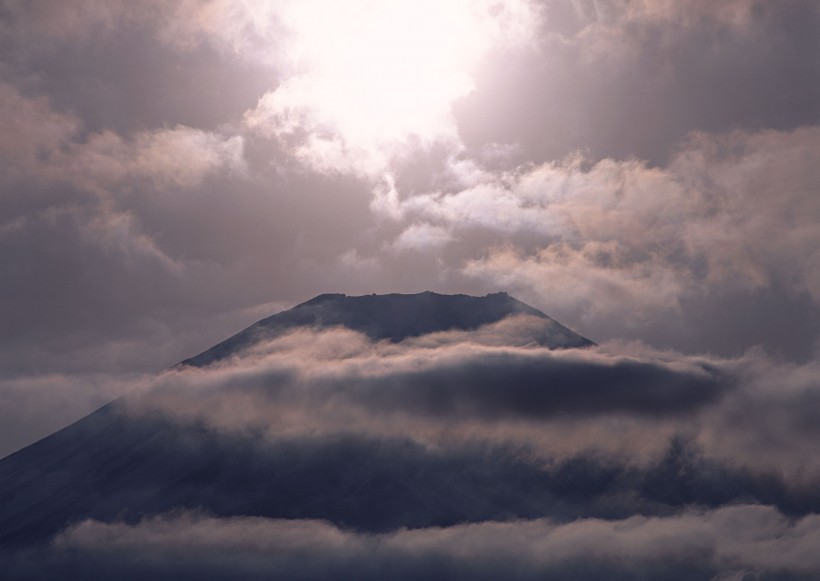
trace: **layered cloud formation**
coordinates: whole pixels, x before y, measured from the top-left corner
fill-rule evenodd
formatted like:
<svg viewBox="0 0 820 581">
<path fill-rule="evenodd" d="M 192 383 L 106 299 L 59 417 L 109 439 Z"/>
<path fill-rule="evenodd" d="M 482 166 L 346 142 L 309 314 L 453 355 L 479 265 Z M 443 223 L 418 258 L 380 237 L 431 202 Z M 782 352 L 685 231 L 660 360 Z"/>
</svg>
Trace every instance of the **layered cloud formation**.
<svg viewBox="0 0 820 581">
<path fill-rule="evenodd" d="M 358 535 L 315 521 L 298 522 L 262 519 L 215 519 L 188 514 L 151 520 L 136 526 L 82 523 L 59 539 L 60 550 L 78 552 L 90 558 L 89 570 L 111 572 L 127 565 L 126 579 L 147 575 L 229 575 L 239 573 L 252 579 L 281 574 L 294 579 L 341 575 L 365 579 L 469 578 L 474 579 L 568 577 L 578 579 L 660 577 L 671 579 L 799 578 L 814 575 L 820 566 L 814 551 L 820 531 L 816 516 L 790 520 L 768 507 L 738 506 L 674 517 L 634 517 L 619 521 L 585 520 L 569 524 L 559 524 L 544 520 L 510 523 L 492 523 L 403 531 L 378 535 Z M 148 564 L 137 556 L 148 551 L 157 558 Z"/>
<path fill-rule="evenodd" d="M 820 568 L 812 548 L 817 540 L 818 478 L 816 451 L 817 365 L 777 364 L 758 352 L 739 358 L 694 357 L 627 344 L 610 344 L 583 349 L 553 350 L 537 345 L 546 321 L 520 315 L 474 330 L 434 333 L 398 342 L 375 341 L 345 328 L 298 329 L 203 368 L 179 367 L 134 388 L 123 401 L 71 428 L 46 447 L 62 457 L 59 470 L 25 484 L 20 473 L 7 475 L 6 487 L 19 480 L 32 504 L 22 521 L 0 513 L 0 521 L 22 527 L 10 544 L 28 538 L 32 548 L 2 553 L 3 567 L 21 578 L 70 571 L 164 578 L 286 575 L 296 579 L 343 573 L 358 577 L 494 578 L 514 565 L 514 578 L 533 579 L 548 575 L 580 578 L 660 576 L 675 578 L 812 578 Z M 42 512 L 57 485 L 69 514 L 57 518 Z"/>
<path fill-rule="evenodd" d="M 396 343 L 376 342 L 344 328 L 321 331 L 299 329 L 266 343 L 258 344 L 226 361 L 202 369 L 178 368 L 162 375 L 127 399 L 135 411 L 158 409 L 189 421 L 199 420 L 227 430 L 259 428 L 273 435 L 347 434 L 416 438 L 431 445 L 441 438 L 462 441 L 478 438 L 501 444 L 525 445 L 557 457 L 597 450 L 639 456 L 666 453 L 671 440 L 679 436 L 711 458 L 727 465 L 747 466 L 761 472 L 814 475 L 812 444 L 814 433 L 813 401 L 817 387 L 815 363 L 800 365 L 776 363 L 757 350 L 733 359 L 655 351 L 636 344 L 611 343 L 588 349 L 551 350 L 535 343 L 547 323 L 523 314 L 475 330 L 434 333 Z"/>
</svg>

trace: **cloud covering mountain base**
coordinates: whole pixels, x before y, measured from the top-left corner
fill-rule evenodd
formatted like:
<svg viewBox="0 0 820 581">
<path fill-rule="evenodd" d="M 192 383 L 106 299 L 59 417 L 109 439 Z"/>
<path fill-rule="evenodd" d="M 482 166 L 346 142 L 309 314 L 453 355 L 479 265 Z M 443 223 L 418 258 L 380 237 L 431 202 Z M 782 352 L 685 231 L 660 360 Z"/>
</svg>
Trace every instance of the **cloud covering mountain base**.
<svg viewBox="0 0 820 581">
<path fill-rule="evenodd" d="M 84 522 L 63 533 L 38 568 L 59 577 L 67 568 L 81 576 L 91 574 L 124 579 L 266 578 L 447 579 L 617 579 L 655 578 L 674 579 L 807 579 L 820 568 L 815 548 L 820 538 L 820 519 L 815 515 L 793 520 L 768 507 L 742 505 L 714 510 L 696 511 L 673 517 L 634 517 L 612 521 L 585 519 L 562 525 L 545 519 L 486 523 L 397 531 L 384 534 L 358 534 L 315 520 L 286 520 L 240 517 L 220 519 L 193 513 L 178 513 L 145 520 L 137 525 Z M 32 563 L 19 556 L 9 571 L 25 576 Z"/>
<path fill-rule="evenodd" d="M 0 562 L 18 578 L 56 578 L 122 571 L 126 578 L 266 578 L 272 575 L 293 578 L 497 578 L 502 572 L 514 579 L 556 578 L 783 579 L 813 578 L 820 570 L 812 549 L 820 537 L 820 474 L 815 459 L 817 366 L 774 363 L 759 351 L 731 359 L 653 351 L 640 345 L 614 343 L 584 348 L 552 349 L 538 341 L 556 322 L 524 312 L 475 328 L 433 332 L 396 341 L 374 339 L 345 327 L 294 327 L 238 349 L 203 367 L 177 366 L 83 420 L 3 460 L 0 464 L 1 493 L 16 500 L 0 508 Z"/>
</svg>

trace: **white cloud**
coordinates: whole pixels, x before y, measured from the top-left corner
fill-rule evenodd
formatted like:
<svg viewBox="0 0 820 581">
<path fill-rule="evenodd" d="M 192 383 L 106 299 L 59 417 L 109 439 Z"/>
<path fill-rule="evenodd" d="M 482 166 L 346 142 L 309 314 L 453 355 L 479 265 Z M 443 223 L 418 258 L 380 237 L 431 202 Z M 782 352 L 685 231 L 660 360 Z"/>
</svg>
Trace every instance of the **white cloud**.
<svg viewBox="0 0 820 581">
<path fill-rule="evenodd" d="M 536 9 L 527 0 L 511 0 L 503 2 L 468 2 L 461 0 L 442 2 L 391 0 L 374 4 L 359 1 L 342 4 L 320 0 L 281 5 L 278 17 L 287 31 L 282 52 L 291 60 L 279 85 L 261 98 L 257 107 L 246 114 L 246 122 L 253 130 L 275 136 L 289 145 L 293 154 L 318 171 L 355 173 L 367 177 L 381 177 L 405 148 L 427 147 L 442 140 L 458 150 L 460 141 L 451 109 L 453 103 L 473 90 L 473 77 L 481 59 L 488 51 L 530 42 L 538 19 Z"/>
<path fill-rule="evenodd" d="M 200 184 L 205 176 L 217 170 L 224 169 L 241 174 L 246 170 L 243 155 L 243 138 L 239 136 L 222 136 L 214 133 L 183 126 L 171 129 L 151 130 L 137 133 L 131 138 L 124 138 L 112 132 L 105 132 L 91 135 L 86 143 L 74 145 L 70 153 L 61 161 L 65 172 L 79 184 L 92 189 L 96 187 L 111 188 L 129 180 L 147 179 L 156 189 L 177 188 L 191 189 Z"/>
<path fill-rule="evenodd" d="M 393 244 L 393 248 L 397 250 L 428 250 L 440 248 L 448 243 L 452 239 L 452 235 L 444 228 L 427 223 L 412 224 L 401 233 Z"/>
<path fill-rule="evenodd" d="M 424 224 L 435 224 L 436 239 L 453 243 L 481 234 L 481 246 L 465 244 L 457 255 L 463 274 L 534 297 L 549 311 L 578 312 L 588 321 L 618 313 L 628 325 L 679 312 L 681 300 L 702 299 L 726 293 L 780 287 L 795 295 L 806 293 L 820 303 L 820 228 L 820 197 L 814 195 L 814 185 L 820 178 L 820 128 L 810 127 L 787 132 L 737 132 L 725 135 L 693 134 L 666 168 L 650 167 L 642 161 L 603 160 L 587 168 L 579 158 L 509 171 L 488 171 L 463 162 L 452 168 L 462 187 L 452 190 L 401 197 L 394 189 L 381 193 L 372 209 L 383 217 L 408 224 L 395 243 L 402 244 Z"/>
</svg>

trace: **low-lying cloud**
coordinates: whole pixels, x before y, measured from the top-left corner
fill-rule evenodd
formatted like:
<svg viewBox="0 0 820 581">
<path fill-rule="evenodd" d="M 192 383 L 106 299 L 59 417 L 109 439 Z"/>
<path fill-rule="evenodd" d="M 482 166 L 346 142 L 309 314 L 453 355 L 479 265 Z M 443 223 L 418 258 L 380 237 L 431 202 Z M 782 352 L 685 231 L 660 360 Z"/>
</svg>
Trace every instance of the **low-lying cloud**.
<svg viewBox="0 0 820 581">
<path fill-rule="evenodd" d="M 624 579 L 644 575 L 674 578 L 812 577 L 820 566 L 808 551 L 816 540 L 820 474 L 815 468 L 818 385 L 816 365 L 778 364 L 756 350 L 734 359 L 653 351 L 643 345 L 610 343 L 583 349 L 547 349 L 538 343 L 551 321 L 516 315 L 472 331 L 446 331 L 394 342 L 373 340 L 345 328 L 297 329 L 203 368 L 179 366 L 149 381 L 135 381 L 129 393 L 88 419 L 7 461 L 3 485 L 24 491 L 19 502 L 0 511 L 5 543 L 4 566 L 21 578 L 71 567 L 73 571 L 127 569 L 126 575 L 176 576 L 246 574 L 314 578 L 340 571 L 355 577 L 406 576 L 494 578 L 512 566 L 521 580 L 551 575 L 598 579 L 605 572 Z M 32 454 L 62 455 L 63 445 L 76 450 L 40 476 L 14 467 Z M 56 487 L 60 490 L 61 506 L 48 510 Z"/>
<path fill-rule="evenodd" d="M 548 458 L 597 451 L 642 461 L 663 454 L 670 438 L 683 437 L 701 448 L 706 457 L 761 471 L 813 474 L 814 407 L 808 404 L 818 397 L 815 365 L 775 363 L 759 350 L 734 359 L 654 351 L 638 344 L 611 343 L 588 349 L 549 350 L 533 342 L 546 323 L 521 315 L 469 332 L 436 333 L 397 343 L 371 341 L 364 336 L 342 328 L 319 331 L 300 329 L 269 342 L 256 345 L 227 361 L 201 369 L 181 368 L 160 375 L 153 385 L 126 399 L 134 411 L 156 409 L 187 420 L 197 419 L 227 430 L 261 429 L 270 434 L 358 434 L 367 437 L 408 437 L 433 446 L 452 441 L 481 441 L 528 446 Z"/>
<path fill-rule="evenodd" d="M 47 569 L 57 573 L 62 566 L 77 571 L 113 574 L 116 569 L 118 578 L 227 578 L 238 575 L 250 579 L 280 576 L 295 579 L 338 577 L 365 579 L 451 579 L 456 578 L 489 579 L 506 578 L 526 580 L 553 577 L 580 579 L 631 579 L 648 577 L 670 579 L 808 579 L 820 573 L 820 565 L 815 548 L 820 539 L 820 520 L 814 515 L 792 520 L 770 507 L 743 505 L 714 510 L 689 512 L 676 517 L 634 517 L 613 521 L 589 519 L 563 524 L 544 519 L 394 531 L 386 534 L 356 534 L 316 520 L 281 520 L 245 517 L 217 518 L 194 514 L 173 514 L 149 519 L 135 525 L 87 521 L 74 526 L 59 537 L 45 559 Z M 25 572 L 25 563 L 11 563 L 12 571 Z"/>
</svg>

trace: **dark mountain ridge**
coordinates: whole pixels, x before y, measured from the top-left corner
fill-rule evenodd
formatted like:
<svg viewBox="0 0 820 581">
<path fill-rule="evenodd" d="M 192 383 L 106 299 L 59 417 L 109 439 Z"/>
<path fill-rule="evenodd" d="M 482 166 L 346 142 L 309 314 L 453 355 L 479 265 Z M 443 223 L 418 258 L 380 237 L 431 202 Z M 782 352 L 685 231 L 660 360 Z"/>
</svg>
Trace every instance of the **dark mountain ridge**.
<svg viewBox="0 0 820 581">
<path fill-rule="evenodd" d="M 200 367 L 223 359 L 259 341 L 273 338 L 297 327 L 327 328 L 341 326 L 363 333 L 373 340 L 387 340 L 395 342 L 435 332 L 454 330 L 472 330 L 517 314 L 524 314 L 541 318 L 549 322 L 549 334 L 541 341 L 550 348 L 573 348 L 594 346 L 594 342 L 572 331 L 540 311 L 502 292 L 479 297 L 464 295 L 444 295 L 427 291 L 422 293 L 351 296 L 340 294 L 322 294 L 291 309 L 261 320 L 211 348 L 179 364 Z"/>
</svg>

